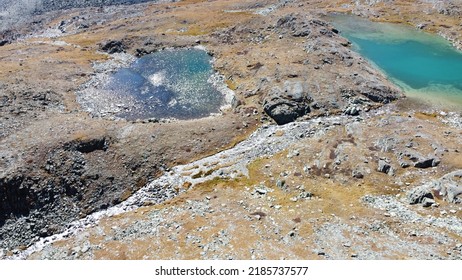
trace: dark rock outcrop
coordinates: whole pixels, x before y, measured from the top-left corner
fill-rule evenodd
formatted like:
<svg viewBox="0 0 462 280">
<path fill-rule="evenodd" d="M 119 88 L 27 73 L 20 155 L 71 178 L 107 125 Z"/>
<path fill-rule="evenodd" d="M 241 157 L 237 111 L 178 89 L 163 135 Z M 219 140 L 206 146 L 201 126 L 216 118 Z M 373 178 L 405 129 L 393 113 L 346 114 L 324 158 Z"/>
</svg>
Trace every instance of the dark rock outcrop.
<svg viewBox="0 0 462 280">
<path fill-rule="evenodd" d="M 421 186 L 413 189 L 409 191 L 407 197 L 410 204 L 418 204 L 423 203 L 425 198 L 432 199 L 434 199 L 431 189 L 431 188 L 425 185 L 426 186 Z"/>
<path fill-rule="evenodd" d="M 380 83 L 378 84 L 374 82 L 367 82 L 359 88 L 359 93 L 374 102 L 386 104 L 398 99 L 398 98 L 402 96 L 400 94 L 389 87 Z"/>
<path fill-rule="evenodd" d="M 378 162 L 378 166 L 377 171 L 383 173 L 387 174 L 391 174 L 393 171 L 393 170 L 388 160 L 384 159 L 380 159 Z"/>
<path fill-rule="evenodd" d="M 101 44 L 101 50 L 106 52 L 110 54 L 119 53 L 124 52 L 126 48 L 126 45 L 121 41 L 116 40 L 112 40 Z"/>
<path fill-rule="evenodd" d="M 413 162 L 413 166 L 417 168 L 423 168 L 423 169 L 437 166 L 440 164 L 440 160 L 438 157 L 434 156 L 424 156 L 417 152 L 411 150 L 407 150 L 398 154 L 398 157 L 401 162 L 405 163 L 407 162 L 403 161 L 404 157 Z"/>
<path fill-rule="evenodd" d="M 307 114 L 310 112 L 310 105 L 313 101 L 310 95 L 309 95 L 303 82 L 297 81 L 296 82 L 290 81 L 286 81 L 284 84 L 284 90 L 277 87 L 272 89 L 265 98 L 263 105 L 265 113 L 275 120 L 277 124 L 281 125 L 289 123 L 294 121 L 298 118 Z"/>
</svg>

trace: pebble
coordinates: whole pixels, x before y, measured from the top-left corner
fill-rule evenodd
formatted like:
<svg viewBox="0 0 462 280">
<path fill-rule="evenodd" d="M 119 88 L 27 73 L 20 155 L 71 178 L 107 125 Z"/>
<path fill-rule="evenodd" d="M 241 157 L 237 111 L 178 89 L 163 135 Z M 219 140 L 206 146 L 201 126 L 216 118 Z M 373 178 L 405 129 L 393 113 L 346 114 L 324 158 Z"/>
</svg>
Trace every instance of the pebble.
<svg viewBox="0 0 462 280">
<path fill-rule="evenodd" d="M 359 179 L 365 178 L 364 177 L 364 175 L 358 170 L 353 170 L 352 173 L 352 177 Z"/>
<path fill-rule="evenodd" d="M 301 153 L 297 150 L 293 150 L 289 152 L 287 156 L 287 158 L 292 158 L 296 156 L 299 156 L 300 154 Z"/>
<path fill-rule="evenodd" d="M 81 251 L 83 253 L 85 253 L 89 251 L 90 249 L 90 247 L 88 246 L 84 246 Z"/>
<path fill-rule="evenodd" d="M 285 188 L 286 186 L 286 182 L 283 180 L 279 180 L 276 182 L 276 186 L 279 188 Z"/>
<path fill-rule="evenodd" d="M 267 190 L 258 188 L 254 190 L 259 194 L 263 195 L 267 194 Z"/>
</svg>

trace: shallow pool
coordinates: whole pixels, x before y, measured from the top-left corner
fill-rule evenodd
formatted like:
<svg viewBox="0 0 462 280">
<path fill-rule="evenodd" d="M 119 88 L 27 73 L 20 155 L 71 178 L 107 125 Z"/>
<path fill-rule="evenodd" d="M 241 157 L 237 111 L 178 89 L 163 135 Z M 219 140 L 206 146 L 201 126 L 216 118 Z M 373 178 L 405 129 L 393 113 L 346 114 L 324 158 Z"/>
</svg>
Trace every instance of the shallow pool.
<svg viewBox="0 0 462 280">
<path fill-rule="evenodd" d="M 121 68 L 112 73 L 94 87 L 83 91 L 80 95 L 81 104 L 94 115 L 99 116 L 111 115 L 130 120 L 156 118 L 188 119 L 205 117 L 218 112 L 225 101 L 223 89 L 224 85 L 217 74 L 213 69 L 211 64 L 212 58 L 205 50 L 191 48 L 193 49 L 183 49 L 165 50 L 146 55 L 137 59 L 127 67 Z"/>
</svg>

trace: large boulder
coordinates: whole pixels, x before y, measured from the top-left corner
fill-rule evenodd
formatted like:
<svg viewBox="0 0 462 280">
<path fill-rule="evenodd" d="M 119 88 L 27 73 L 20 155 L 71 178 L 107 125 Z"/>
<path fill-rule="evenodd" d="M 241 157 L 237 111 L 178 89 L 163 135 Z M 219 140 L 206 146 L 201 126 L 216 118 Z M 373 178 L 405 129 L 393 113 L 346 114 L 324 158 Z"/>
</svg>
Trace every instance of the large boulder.
<svg viewBox="0 0 462 280">
<path fill-rule="evenodd" d="M 413 162 L 414 167 L 423 169 L 438 166 L 441 162 L 439 158 L 433 155 L 424 156 L 419 153 L 416 151 L 408 150 L 406 150 L 399 153 L 398 157 L 401 162 L 406 158 L 411 161 Z"/>
<path fill-rule="evenodd" d="M 366 82 L 359 87 L 359 93 L 363 95 L 374 102 L 386 104 L 398 99 L 401 95 L 399 92 L 390 87 L 379 82 L 373 81 L 375 82 Z"/>
<path fill-rule="evenodd" d="M 430 199 L 434 199 L 432 192 L 431 187 L 427 185 L 423 185 L 413 189 L 409 191 L 407 195 L 409 203 L 412 204 L 418 204 L 423 203 L 426 198 Z"/>
<path fill-rule="evenodd" d="M 445 175 L 439 179 L 432 182 L 423 185 L 413 189 L 408 192 L 408 200 L 410 204 L 423 204 L 427 201 L 431 201 L 434 197 L 445 200 L 452 203 L 461 203 L 462 201 L 458 196 L 462 194 L 462 170 L 458 170 L 453 172 L 452 172 Z"/>
<path fill-rule="evenodd" d="M 458 203 L 462 202 L 462 199 L 457 197 L 462 194 L 462 170 L 458 170 L 445 175 L 438 180 L 433 183 L 433 188 L 435 195 L 439 196 L 448 201 L 452 203 Z"/>
<path fill-rule="evenodd" d="M 306 84 L 300 81 L 285 81 L 283 89 L 276 87 L 272 88 L 265 98 L 263 105 L 265 112 L 280 125 L 286 124 L 294 121 L 298 118 L 305 115 L 310 112 L 310 106 L 312 99 L 306 89 Z"/>
</svg>

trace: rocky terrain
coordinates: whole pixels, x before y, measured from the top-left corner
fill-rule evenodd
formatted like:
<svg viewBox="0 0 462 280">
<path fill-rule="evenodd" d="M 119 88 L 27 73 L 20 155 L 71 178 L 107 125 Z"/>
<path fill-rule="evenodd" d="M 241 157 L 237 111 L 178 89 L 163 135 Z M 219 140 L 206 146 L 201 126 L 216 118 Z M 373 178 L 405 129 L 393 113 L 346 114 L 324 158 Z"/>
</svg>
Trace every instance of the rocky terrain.
<svg viewBox="0 0 462 280">
<path fill-rule="evenodd" d="M 350 43 L 323 17 L 331 11 L 351 12 L 384 21 L 402 21 L 451 38 L 456 46 L 460 44 L 461 26 L 457 24 L 459 2 L 422 1 L 419 13 L 405 1 L 372 1 L 199 1 L 151 2 L 125 6 L 105 6 L 105 1 L 81 1 L 82 5 L 54 7 L 52 0 L 43 10 L 52 12 L 36 14 L 31 24 L 11 26 L 2 32 L 0 82 L 0 230 L 1 256 L 5 258 L 167 259 L 280 259 L 326 258 L 331 259 L 460 259 L 462 248 L 462 211 L 460 204 L 462 159 L 460 113 L 430 106 L 423 101 L 407 98 L 377 70 L 350 48 Z M 236 95 L 228 108 L 219 115 L 195 120 L 143 120 L 129 121 L 111 116 L 92 117 L 77 102 L 76 95 L 100 70 L 101 63 L 117 65 L 127 56 L 132 58 L 167 48 L 183 48 L 203 46 L 214 57 L 213 65 Z M 422 27 L 418 21 L 427 17 L 433 21 Z M 57 8 L 73 8 L 65 11 L 51 11 Z"/>
</svg>

